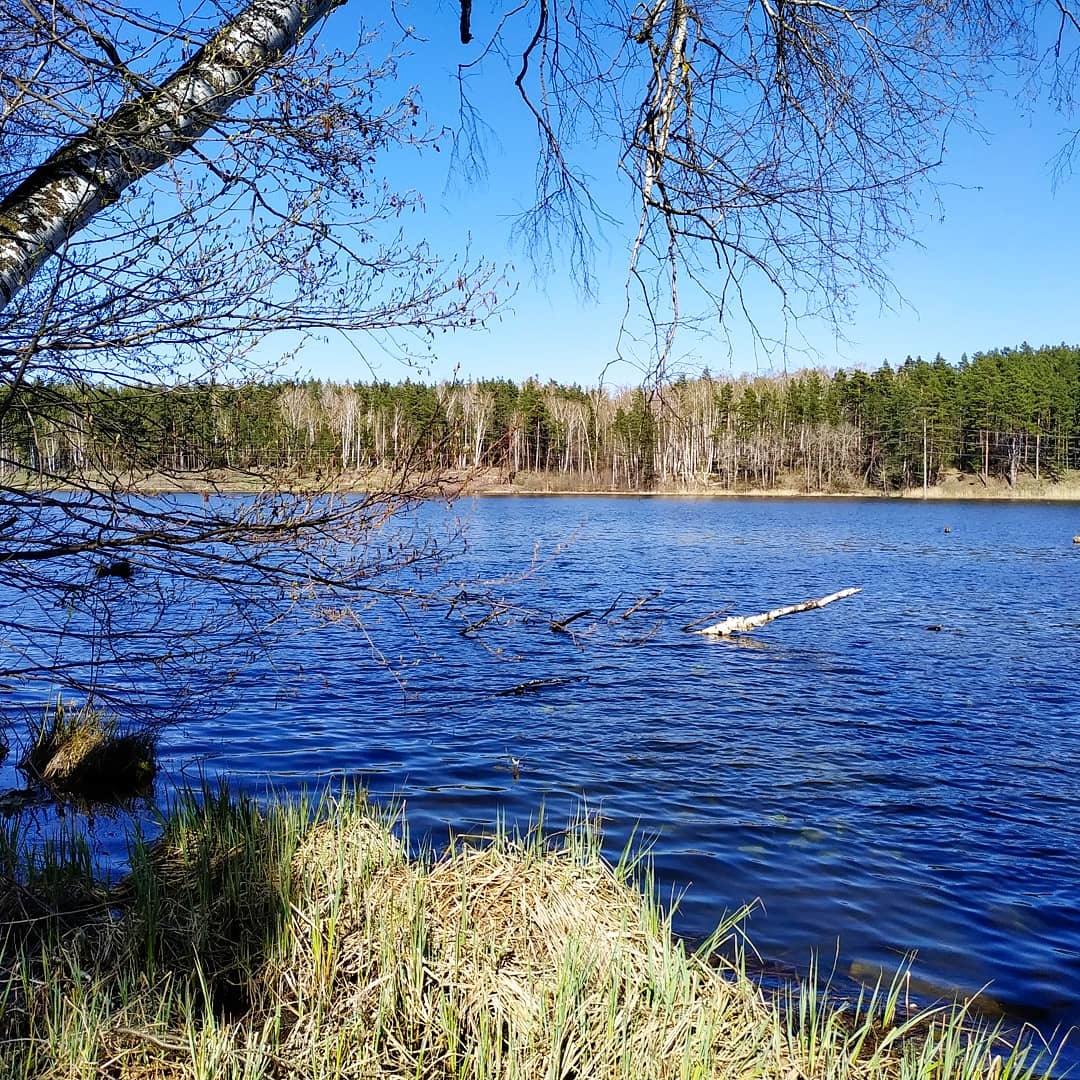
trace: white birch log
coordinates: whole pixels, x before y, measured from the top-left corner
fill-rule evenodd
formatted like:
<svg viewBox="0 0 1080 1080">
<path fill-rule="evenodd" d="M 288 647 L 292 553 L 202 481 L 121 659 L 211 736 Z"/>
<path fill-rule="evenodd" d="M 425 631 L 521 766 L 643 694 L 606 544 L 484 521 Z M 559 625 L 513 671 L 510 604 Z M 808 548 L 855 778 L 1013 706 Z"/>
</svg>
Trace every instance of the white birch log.
<svg viewBox="0 0 1080 1080">
<path fill-rule="evenodd" d="M 259 79 L 312 28 L 346 0 L 255 0 L 216 33 L 207 44 L 156 88 L 125 104 L 84 134 L 74 138 L 34 169 L 0 205 L 0 311 L 31 280 L 35 273 L 99 212 L 116 201 L 127 187 L 188 149 L 240 99 L 252 93 Z"/>
<path fill-rule="evenodd" d="M 763 613 L 751 616 L 732 616 L 706 627 L 691 631 L 698 634 L 727 637 L 736 634 L 750 632 L 780 617 L 813 609 L 821 608 L 835 601 L 859 593 L 862 588 L 847 588 L 824 597 L 774 609 Z"/>
</svg>

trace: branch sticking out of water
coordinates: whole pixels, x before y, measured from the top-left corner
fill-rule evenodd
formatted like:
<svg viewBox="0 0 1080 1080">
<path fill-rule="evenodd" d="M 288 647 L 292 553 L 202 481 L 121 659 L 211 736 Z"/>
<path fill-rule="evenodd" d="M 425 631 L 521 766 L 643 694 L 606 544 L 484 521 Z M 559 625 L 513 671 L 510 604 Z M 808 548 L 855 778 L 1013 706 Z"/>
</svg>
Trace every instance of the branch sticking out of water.
<svg viewBox="0 0 1080 1080">
<path fill-rule="evenodd" d="M 626 619 L 655 599 L 661 595 L 662 590 L 655 590 L 641 598 L 623 613 L 619 618 Z"/>
<path fill-rule="evenodd" d="M 553 632 L 567 632 L 567 628 L 569 624 L 581 618 L 592 614 L 591 609 L 585 609 L 571 615 L 564 619 L 551 621 L 550 628 Z"/>
</svg>

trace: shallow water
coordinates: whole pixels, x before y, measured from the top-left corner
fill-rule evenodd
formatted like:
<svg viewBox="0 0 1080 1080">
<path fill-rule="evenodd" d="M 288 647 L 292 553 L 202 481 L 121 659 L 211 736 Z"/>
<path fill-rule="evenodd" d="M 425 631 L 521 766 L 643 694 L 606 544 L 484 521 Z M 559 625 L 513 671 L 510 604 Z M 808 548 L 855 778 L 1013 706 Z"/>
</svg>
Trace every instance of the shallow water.
<svg viewBox="0 0 1080 1080">
<path fill-rule="evenodd" d="M 418 642 L 389 616 L 372 631 L 388 656 L 428 657 L 398 682 L 372 662 L 368 642 L 340 626 L 286 644 L 276 658 L 281 679 L 264 669 L 245 674 L 226 717 L 170 734 L 164 750 L 171 777 L 221 771 L 245 787 L 296 790 L 342 776 L 362 782 L 378 798 L 404 800 L 413 835 L 432 839 L 500 821 L 564 823 L 585 805 L 602 817 L 609 849 L 616 853 L 634 833 L 651 841 L 662 894 L 679 897 L 676 927 L 693 938 L 706 935 L 726 911 L 757 899 L 748 934 L 766 961 L 803 971 L 813 950 L 841 974 L 894 970 L 911 953 L 925 992 L 979 989 L 1046 1031 L 1080 1022 L 1080 554 L 1080 507 L 1060 504 L 921 503 L 912 501 L 635 499 L 630 498 L 487 498 L 456 507 L 465 520 L 470 546 L 453 573 L 503 574 L 527 567 L 537 546 L 547 561 L 532 577 L 503 587 L 520 604 L 563 618 L 585 608 L 622 611 L 654 589 L 662 596 L 626 619 L 576 640 L 537 621 L 490 632 L 483 646 L 463 638 L 441 612 L 416 613 Z M 686 635 L 680 627 L 730 604 L 744 615 L 848 587 L 862 586 L 860 595 L 770 624 L 748 644 Z M 564 680 L 518 695 L 499 693 L 530 680 Z"/>
</svg>

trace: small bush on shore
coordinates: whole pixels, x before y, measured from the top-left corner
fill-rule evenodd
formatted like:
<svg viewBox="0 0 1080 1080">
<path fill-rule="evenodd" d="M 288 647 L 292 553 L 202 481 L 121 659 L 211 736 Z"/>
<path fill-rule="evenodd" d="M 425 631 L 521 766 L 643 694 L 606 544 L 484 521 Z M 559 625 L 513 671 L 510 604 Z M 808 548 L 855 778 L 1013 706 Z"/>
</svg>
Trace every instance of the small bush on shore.
<svg viewBox="0 0 1080 1080">
<path fill-rule="evenodd" d="M 208 791 L 183 796 L 165 822 L 160 840 L 134 844 L 131 873 L 110 891 L 87 887 L 86 850 L 52 848 L 17 887 L 43 905 L 68 895 L 73 906 L 49 920 L 9 922 L 0 965 L 0 1076 L 110 1079 L 406 1078 L 626 1078 L 635 1080 L 754 1076 L 782 1080 L 887 1080 L 1040 1076 L 1052 1063 L 1002 1043 L 999 1029 L 973 1026 L 964 1005 L 906 1013 L 897 983 L 855 1003 L 837 1004 L 806 988 L 785 1009 L 768 1002 L 746 974 L 736 948 L 733 961 L 687 950 L 656 903 L 630 880 L 641 867 L 605 864 L 588 829 L 573 829 L 557 841 L 496 836 L 481 845 L 458 844 L 440 857 L 411 858 L 388 824 L 352 795 L 330 804 L 278 803 L 261 812 L 252 802 Z M 41 880 L 82 881 L 82 894 L 41 893 Z M 709 947 L 734 929 L 725 924 Z"/>
</svg>

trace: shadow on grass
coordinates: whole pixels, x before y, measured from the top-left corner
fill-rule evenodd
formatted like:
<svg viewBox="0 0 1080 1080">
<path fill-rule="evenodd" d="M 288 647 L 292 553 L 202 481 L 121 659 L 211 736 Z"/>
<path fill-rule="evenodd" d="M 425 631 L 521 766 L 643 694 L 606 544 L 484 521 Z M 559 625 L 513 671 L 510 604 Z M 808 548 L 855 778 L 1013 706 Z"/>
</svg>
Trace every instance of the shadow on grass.
<svg viewBox="0 0 1080 1080">
<path fill-rule="evenodd" d="M 656 903 L 646 863 L 630 855 L 615 868 L 601 860 L 599 840 L 587 823 L 555 837 L 498 835 L 415 859 L 358 794 L 335 801 L 257 804 L 206 788 L 180 796 L 153 843 L 134 840 L 128 876 L 111 888 L 99 883 L 86 842 L 68 841 L 28 854 L 13 829 L 0 837 L 0 915 L 5 923 L 0 955 L 0 1076 L 127 1080 L 392 1077 L 414 1080 L 621 1077 L 643 1080 L 746 1076 L 827 1080 L 900 1080 L 908 1077 L 1031 1080 L 1052 1070 L 1053 1059 L 1004 1042 L 1001 1029 L 974 1021 L 968 1002 L 945 1005 L 908 1018 L 901 1007 L 902 983 L 878 987 L 858 1002 L 832 1002 L 808 985 L 782 1009 L 769 1004 L 747 974 L 736 922 L 726 923 L 697 953 L 671 933 L 670 915 Z"/>
</svg>

